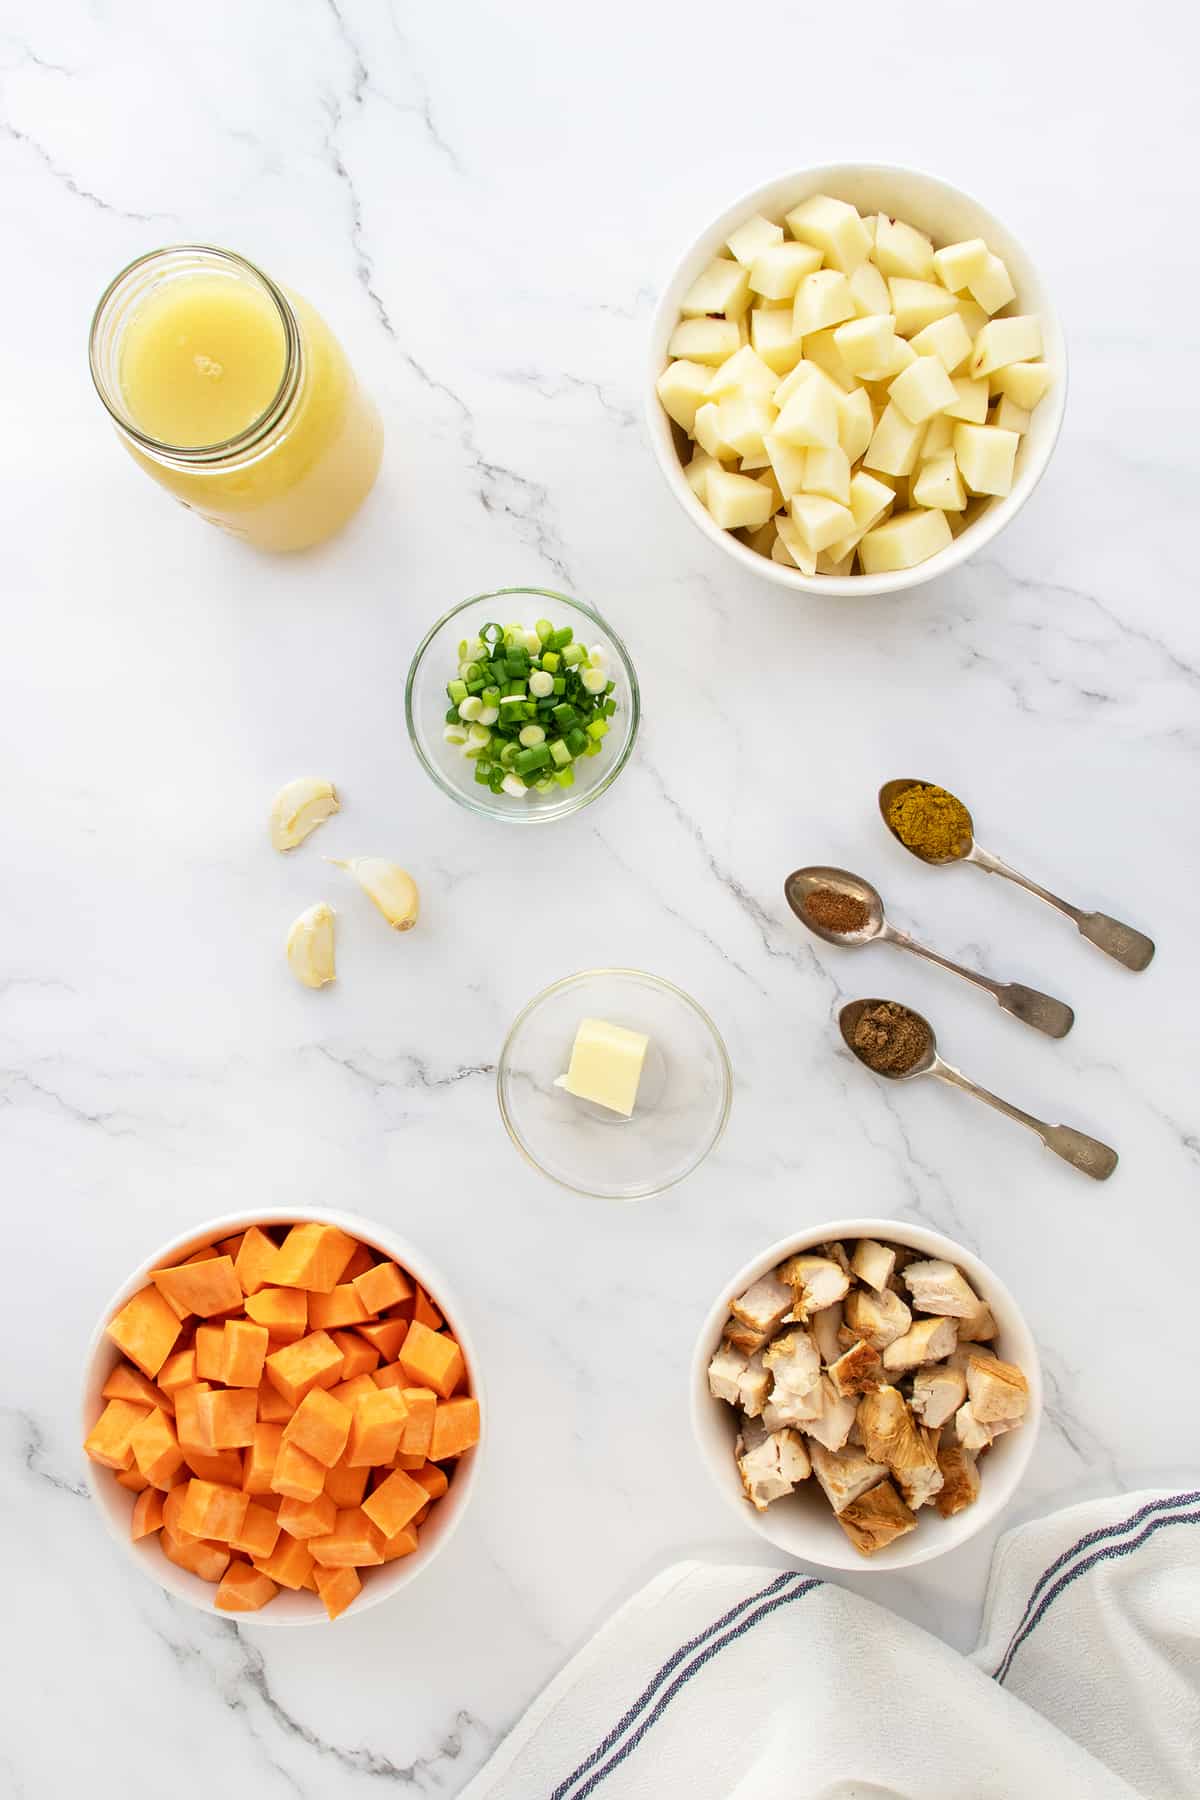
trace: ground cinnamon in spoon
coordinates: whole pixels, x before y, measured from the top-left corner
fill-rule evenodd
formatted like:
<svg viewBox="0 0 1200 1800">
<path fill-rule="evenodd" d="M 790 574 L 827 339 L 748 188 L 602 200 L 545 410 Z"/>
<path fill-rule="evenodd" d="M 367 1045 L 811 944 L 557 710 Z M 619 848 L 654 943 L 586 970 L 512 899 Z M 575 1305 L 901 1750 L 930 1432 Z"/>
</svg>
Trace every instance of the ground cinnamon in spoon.
<svg viewBox="0 0 1200 1800">
<path fill-rule="evenodd" d="M 878 1073 L 901 1075 L 913 1069 L 927 1054 L 930 1044 L 930 1034 L 923 1018 L 897 1003 L 885 1000 L 863 1014 L 854 1029 L 853 1046 L 868 1067 Z"/>
<path fill-rule="evenodd" d="M 868 908 L 860 899 L 831 888 L 818 888 L 807 892 L 802 903 L 804 912 L 818 927 L 840 933 L 851 933 L 861 930 L 869 923 L 870 915 Z"/>
</svg>

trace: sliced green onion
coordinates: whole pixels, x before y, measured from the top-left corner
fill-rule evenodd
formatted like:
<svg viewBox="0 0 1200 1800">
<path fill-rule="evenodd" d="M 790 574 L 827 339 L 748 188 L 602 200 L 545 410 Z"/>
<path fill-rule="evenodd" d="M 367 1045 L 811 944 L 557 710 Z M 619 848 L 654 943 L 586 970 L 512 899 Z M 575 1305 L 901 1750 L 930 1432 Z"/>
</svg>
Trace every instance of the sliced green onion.
<svg viewBox="0 0 1200 1800">
<path fill-rule="evenodd" d="M 458 703 L 467 697 L 467 688 L 465 682 L 460 679 L 454 679 L 447 684 L 447 693 L 449 698 Z"/>
<path fill-rule="evenodd" d="M 519 741 L 522 746 L 528 748 L 542 743 L 545 739 L 545 732 L 543 728 L 535 724 L 527 724 L 519 731 Z"/>
</svg>

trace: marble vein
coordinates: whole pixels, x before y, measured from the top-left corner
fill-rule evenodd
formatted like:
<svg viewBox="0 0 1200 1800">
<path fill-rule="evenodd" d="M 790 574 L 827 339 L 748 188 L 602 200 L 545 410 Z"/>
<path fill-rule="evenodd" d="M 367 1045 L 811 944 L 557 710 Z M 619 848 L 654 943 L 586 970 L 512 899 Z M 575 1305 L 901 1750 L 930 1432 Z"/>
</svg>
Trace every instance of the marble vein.
<svg viewBox="0 0 1200 1800">
<path fill-rule="evenodd" d="M 88 1499 L 88 1491 L 84 1483 L 74 1481 L 47 1465 L 47 1445 L 44 1430 L 35 1415 L 24 1409 L 7 1407 L 0 1409 L 17 1426 L 19 1438 L 18 1455 L 23 1467 L 38 1480 L 60 1491 L 79 1498 Z"/>
</svg>

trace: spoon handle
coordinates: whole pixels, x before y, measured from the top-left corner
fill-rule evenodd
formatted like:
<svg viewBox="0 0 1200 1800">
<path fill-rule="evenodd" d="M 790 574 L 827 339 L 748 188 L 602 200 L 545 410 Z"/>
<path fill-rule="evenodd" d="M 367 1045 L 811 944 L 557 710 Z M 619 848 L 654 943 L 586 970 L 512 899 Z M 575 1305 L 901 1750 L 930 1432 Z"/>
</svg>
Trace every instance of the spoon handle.
<svg viewBox="0 0 1200 1800">
<path fill-rule="evenodd" d="M 965 859 L 974 862 L 987 872 L 1001 876 L 1023 887 L 1071 919 L 1085 938 L 1129 970 L 1140 973 L 1148 966 L 1155 953 L 1155 943 L 1146 935 L 1101 912 L 1086 912 L 1028 878 L 976 843 Z"/>
<path fill-rule="evenodd" d="M 964 1075 L 937 1056 L 929 1073 L 971 1094 L 1013 1120 L 1026 1126 L 1039 1136 L 1045 1147 L 1083 1173 L 1096 1180 L 1105 1180 L 1112 1174 L 1118 1163 L 1118 1154 L 1107 1145 L 1071 1127 L 1049 1124 L 1006 1101 Z"/>
<path fill-rule="evenodd" d="M 1000 1007 L 1024 1023 L 1054 1038 L 1064 1037 L 1072 1028 L 1075 1016 L 1071 1007 L 1053 997 L 1018 983 L 1001 983 L 935 952 L 889 925 L 886 934 L 887 940 L 962 977 L 993 995 Z"/>
</svg>

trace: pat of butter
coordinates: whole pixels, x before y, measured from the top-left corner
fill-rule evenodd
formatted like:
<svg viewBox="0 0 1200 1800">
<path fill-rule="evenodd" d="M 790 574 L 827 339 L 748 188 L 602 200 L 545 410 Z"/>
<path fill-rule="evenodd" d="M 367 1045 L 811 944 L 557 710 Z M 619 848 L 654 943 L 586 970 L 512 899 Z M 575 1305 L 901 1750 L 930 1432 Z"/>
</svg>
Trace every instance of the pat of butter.
<svg viewBox="0 0 1200 1800">
<path fill-rule="evenodd" d="M 627 1118 L 633 1113 L 649 1040 L 641 1033 L 601 1020 L 585 1018 L 577 1029 L 567 1073 L 557 1078 L 555 1084 L 578 1098 L 589 1100 Z"/>
</svg>

